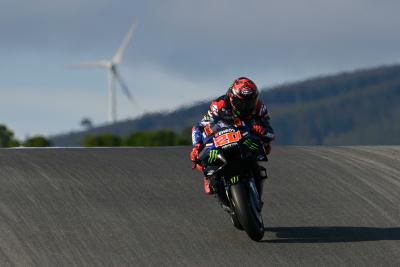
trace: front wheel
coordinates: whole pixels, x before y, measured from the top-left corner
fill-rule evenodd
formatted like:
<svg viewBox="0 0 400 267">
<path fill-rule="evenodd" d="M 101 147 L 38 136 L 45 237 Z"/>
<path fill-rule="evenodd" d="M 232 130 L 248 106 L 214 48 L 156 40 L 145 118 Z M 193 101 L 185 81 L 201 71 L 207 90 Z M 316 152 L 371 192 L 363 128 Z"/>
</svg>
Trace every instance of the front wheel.
<svg viewBox="0 0 400 267">
<path fill-rule="evenodd" d="M 242 231 L 243 230 L 245 229 L 243 227 L 239 221 L 238 217 L 237 216 L 234 212 L 231 212 L 230 217 L 231 217 L 231 221 L 235 228 L 237 228 L 237 229 Z"/>
<path fill-rule="evenodd" d="M 262 218 L 260 209 L 258 208 L 257 201 L 258 196 L 254 195 L 251 189 L 248 181 L 243 181 L 238 183 L 231 186 L 231 200 L 233 205 L 234 211 L 240 224 L 244 229 L 250 238 L 255 241 L 259 241 L 263 238 L 264 234 L 264 226 Z"/>
</svg>

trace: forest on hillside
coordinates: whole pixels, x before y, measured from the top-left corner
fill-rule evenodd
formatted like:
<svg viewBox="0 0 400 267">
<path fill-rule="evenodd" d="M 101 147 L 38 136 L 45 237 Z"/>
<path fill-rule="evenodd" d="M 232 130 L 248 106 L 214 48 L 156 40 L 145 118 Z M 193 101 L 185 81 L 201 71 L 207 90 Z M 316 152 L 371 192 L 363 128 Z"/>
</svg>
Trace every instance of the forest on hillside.
<svg viewBox="0 0 400 267">
<path fill-rule="evenodd" d="M 263 90 L 261 96 L 262 100 L 268 105 L 271 116 L 271 122 L 277 134 L 276 144 L 295 145 L 361 145 L 400 144 L 400 65 L 392 65 L 341 73 L 334 75 L 313 78 L 301 82 L 286 84 Z M 135 132 L 167 129 L 178 132 L 188 128 L 201 118 L 208 108 L 209 102 L 203 102 L 183 107 L 174 111 L 147 114 L 140 118 L 118 122 L 113 125 L 107 125 L 96 127 L 87 131 L 73 132 L 51 137 L 52 142 L 57 145 L 80 145 L 87 135 L 113 134 L 123 138 Z"/>
</svg>

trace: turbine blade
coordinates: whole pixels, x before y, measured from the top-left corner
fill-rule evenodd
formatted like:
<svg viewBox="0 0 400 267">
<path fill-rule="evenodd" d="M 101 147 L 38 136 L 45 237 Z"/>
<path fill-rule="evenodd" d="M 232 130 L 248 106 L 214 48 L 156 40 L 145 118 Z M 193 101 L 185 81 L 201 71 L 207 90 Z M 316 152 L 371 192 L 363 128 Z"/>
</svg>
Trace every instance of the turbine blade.
<svg viewBox="0 0 400 267">
<path fill-rule="evenodd" d="M 112 68 L 112 72 L 115 78 L 115 79 L 120 85 L 124 94 L 130 101 L 133 104 L 141 111 L 143 111 L 143 109 L 139 103 L 135 100 L 130 92 L 130 91 L 122 77 L 117 70 L 115 66 Z"/>
<path fill-rule="evenodd" d="M 114 56 L 111 63 L 118 64 L 122 63 L 123 56 L 125 51 L 129 44 L 133 36 L 133 35 L 137 28 L 137 22 L 133 23 L 130 29 L 124 38 L 121 45 Z"/>
<path fill-rule="evenodd" d="M 132 102 L 134 102 L 132 95 L 124 80 L 123 80 L 121 76 L 117 70 L 115 66 L 112 69 L 112 73 L 113 73 L 115 78 L 120 85 L 122 89 L 123 92 L 128 99 Z"/>
<path fill-rule="evenodd" d="M 86 63 L 72 64 L 67 65 L 67 67 L 72 68 L 109 68 L 111 64 L 110 62 L 106 61 L 99 61 L 97 62 L 90 62 Z"/>
</svg>

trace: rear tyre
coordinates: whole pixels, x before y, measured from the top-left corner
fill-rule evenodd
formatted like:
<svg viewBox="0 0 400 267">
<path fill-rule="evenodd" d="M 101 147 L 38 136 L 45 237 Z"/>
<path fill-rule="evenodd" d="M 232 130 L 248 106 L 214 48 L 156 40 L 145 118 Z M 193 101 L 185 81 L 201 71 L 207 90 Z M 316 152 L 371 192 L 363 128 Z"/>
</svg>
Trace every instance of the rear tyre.
<svg viewBox="0 0 400 267">
<path fill-rule="evenodd" d="M 235 213 L 240 224 L 244 229 L 250 238 L 255 241 L 259 241 L 263 238 L 264 234 L 264 227 L 262 219 L 260 210 L 257 209 L 255 201 L 256 197 L 251 195 L 251 191 L 246 181 L 243 181 L 239 183 L 231 186 L 232 203 Z"/>
</svg>

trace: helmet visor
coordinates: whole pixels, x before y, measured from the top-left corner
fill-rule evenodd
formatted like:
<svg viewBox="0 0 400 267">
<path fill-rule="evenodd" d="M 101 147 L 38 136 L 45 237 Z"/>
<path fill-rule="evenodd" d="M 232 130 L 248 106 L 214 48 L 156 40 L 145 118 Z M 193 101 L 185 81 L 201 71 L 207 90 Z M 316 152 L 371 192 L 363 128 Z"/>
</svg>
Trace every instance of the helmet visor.
<svg viewBox="0 0 400 267">
<path fill-rule="evenodd" d="M 233 105 L 236 110 L 240 112 L 241 115 L 250 115 L 254 113 L 256 108 L 257 98 L 247 99 L 243 99 L 233 98 Z"/>
</svg>

